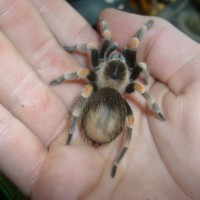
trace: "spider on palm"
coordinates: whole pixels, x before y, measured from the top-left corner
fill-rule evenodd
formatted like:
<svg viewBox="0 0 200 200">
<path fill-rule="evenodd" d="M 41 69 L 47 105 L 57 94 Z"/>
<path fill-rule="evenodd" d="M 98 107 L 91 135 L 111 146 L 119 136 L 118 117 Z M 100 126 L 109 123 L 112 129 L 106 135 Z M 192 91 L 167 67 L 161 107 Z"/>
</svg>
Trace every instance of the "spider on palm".
<svg viewBox="0 0 200 200">
<path fill-rule="evenodd" d="M 98 23 L 100 27 L 100 32 L 103 38 L 101 48 L 97 49 L 94 44 L 82 44 L 69 47 L 63 47 L 69 52 L 82 52 L 89 51 L 91 54 L 91 61 L 94 68 L 90 70 L 86 68 L 73 72 L 68 72 L 64 74 L 56 79 L 51 81 L 49 85 L 56 85 L 67 80 L 72 80 L 80 78 L 87 79 L 89 83 L 85 85 L 78 101 L 73 110 L 71 118 L 68 138 L 66 143 L 69 145 L 71 141 L 78 119 L 84 136 L 92 143 L 97 144 L 104 144 L 113 141 L 122 131 L 126 125 L 126 130 L 122 148 L 121 149 L 114 162 L 111 172 L 111 177 L 114 177 L 116 173 L 117 167 L 125 154 L 128 148 L 131 139 L 132 131 L 132 127 L 134 123 L 134 117 L 131 108 L 122 95 L 125 93 L 129 94 L 135 91 L 139 92 L 146 100 L 150 106 L 153 112 L 157 115 L 160 120 L 165 120 L 165 119 L 153 97 L 146 91 L 144 86 L 135 82 L 141 71 L 143 74 L 144 85 L 148 83 L 148 70 L 146 64 L 142 62 L 137 63 L 136 58 L 136 53 L 141 39 L 144 34 L 153 24 L 152 19 L 140 27 L 140 28 L 132 38 L 127 48 L 120 50 L 116 42 L 111 41 L 111 33 L 105 20 L 100 16 L 98 19 Z"/>
</svg>

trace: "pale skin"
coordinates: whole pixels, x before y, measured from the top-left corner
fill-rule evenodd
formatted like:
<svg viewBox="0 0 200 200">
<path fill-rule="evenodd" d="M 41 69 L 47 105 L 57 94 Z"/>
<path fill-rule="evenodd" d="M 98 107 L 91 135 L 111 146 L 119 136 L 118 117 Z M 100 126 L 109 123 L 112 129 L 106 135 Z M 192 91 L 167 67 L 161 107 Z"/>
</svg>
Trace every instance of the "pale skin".
<svg viewBox="0 0 200 200">
<path fill-rule="evenodd" d="M 138 52 L 138 60 L 147 62 L 151 76 L 147 90 L 154 96 L 166 118 L 164 122 L 159 120 L 147 109 L 144 100 L 138 95 L 134 94 L 127 98 L 135 116 L 135 120 L 130 148 L 120 164 L 115 178 L 110 177 L 111 168 L 119 148 L 120 137 L 110 144 L 100 148 L 93 148 L 83 141 L 77 127 L 70 145 L 66 145 L 68 119 L 73 100 L 81 91 L 82 86 L 80 82 L 72 82 L 53 87 L 48 86 L 49 81 L 68 71 L 74 71 L 80 68 L 80 64 L 85 66 L 87 62 L 79 56 L 72 56 L 64 51 L 62 46 L 90 42 L 98 44 L 99 35 L 66 3 L 60 0 L 28 0 L 0 0 L 0 72 L 1 76 L 0 87 L 0 170 L 15 183 L 22 192 L 33 200 L 96 199 L 115 199 L 150 200 L 154 199 L 171 200 L 195 200 L 200 199 L 199 187 L 200 183 L 200 150 L 200 109 L 199 105 L 200 93 L 200 46 L 165 21 L 157 18 L 143 17 L 111 10 L 105 10 L 101 14 L 108 23 L 111 30 L 113 39 L 119 42 L 120 46 L 127 45 L 131 37 L 139 27 L 150 19 L 154 19 L 155 24 L 145 35 L 142 40 Z"/>
</svg>

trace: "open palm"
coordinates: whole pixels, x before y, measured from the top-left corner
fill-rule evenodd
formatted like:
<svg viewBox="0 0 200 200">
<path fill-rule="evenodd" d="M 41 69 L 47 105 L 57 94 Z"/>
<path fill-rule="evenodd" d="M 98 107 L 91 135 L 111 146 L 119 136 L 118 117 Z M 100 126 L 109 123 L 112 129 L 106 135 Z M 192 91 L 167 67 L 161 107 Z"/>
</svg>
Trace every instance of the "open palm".
<svg viewBox="0 0 200 200">
<path fill-rule="evenodd" d="M 155 18 L 155 26 L 146 33 L 142 40 L 138 53 L 138 60 L 147 62 L 152 76 L 148 90 L 153 94 L 166 118 L 165 122 L 160 121 L 150 112 L 142 98 L 137 94 L 125 96 L 131 106 L 136 119 L 130 148 L 120 165 L 115 178 L 109 177 L 112 165 L 120 146 L 120 137 L 113 142 L 100 148 L 94 148 L 85 143 L 80 136 L 78 128 L 76 130 L 71 145 L 66 146 L 68 114 L 77 95 L 81 90 L 81 82 L 72 82 L 60 85 L 53 88 L 49 87 L 48 82 L 67 71 L 74 71 L 85 63 L 81 57 L 73 56 L 65 52 L 61 46 L 98 41 L 98 34 L 71 8 L 63 1 L 24 1 L 5 0 L 0 2 L 0 27 L 2 31 L 0 35 L 1 48 L 0 65 L 1 78 L 0 87 L 0 98 L 1 102 L 0 111 L 0 168 L 25 194 L 33 199 L 60 199 L 132 199 L 136 200 L 147 199 L 168 199 L 173 200 L 200 199 L 199 187 L 200 181 L 200 157 L 198 152 L 200 144 L 199 134 L 200 130 L 198 100 L 200 96 L 199 65 L 200 47 L 165 21 Z M 138 28 L 151 18 L 143 17 L 112 10 L 106 10 L 102 14 L 108 23 L 113 35 L 113 40 L 118 41 L 121 46 L 125 46 Z"/>
</svg>

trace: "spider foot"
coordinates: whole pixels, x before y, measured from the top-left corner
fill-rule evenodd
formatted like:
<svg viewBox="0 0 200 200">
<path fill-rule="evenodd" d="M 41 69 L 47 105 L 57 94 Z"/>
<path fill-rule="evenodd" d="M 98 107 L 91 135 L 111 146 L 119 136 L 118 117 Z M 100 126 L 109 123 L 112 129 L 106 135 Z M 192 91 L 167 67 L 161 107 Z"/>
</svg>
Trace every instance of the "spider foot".
<svg viewBox="0 0 200 200">
<path fill-rule="evenodd" d="M 65 81 L 65 77 L 64 76 L 60 76 L 60 77 L 56 79 L 51 81 L 49 84 L 51 86 L 53 86 L 61 83 Z"/>
<path fill-rule="evenodd" d="M 154 20 L 149 20 L 148 22 L 141 26 L 141 28 L 138 28 L 140 29 L 136 32 L 135 37 L 137 37 L 140 41 L 146 31 L 152 27 L 154 22 L 152 21 Z"/>
<path fill-rule="evenodd" d="M 112 178 L 114 178 L 117 170 L 117 165 L 115 163 L 112 168 L 111 175 Z"/>
<path fill-rule="evenodd" d="M 165 121 L 165 117 L 164 116 L 161 112 L 159 107 L 155 101 L 152 105 L 152 109 L 153 111 L 157 116 L 160 120 Z"/>
</svg>

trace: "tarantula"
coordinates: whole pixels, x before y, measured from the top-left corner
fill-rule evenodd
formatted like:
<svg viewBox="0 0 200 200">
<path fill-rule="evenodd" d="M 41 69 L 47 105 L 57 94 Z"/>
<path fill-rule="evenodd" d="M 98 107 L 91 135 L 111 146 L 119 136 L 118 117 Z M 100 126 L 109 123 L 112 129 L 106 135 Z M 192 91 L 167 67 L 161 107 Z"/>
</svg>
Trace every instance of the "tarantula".
<svg viewBox="0 0 200 200">
<path fill-rule="evenodd" d="M 143 75 L 144 84 L 148 84 L 148 72 L 147 65 L 143 62 L 136 63 L 136 53 L 141 39 L 144 34 L 153 24 L 152 19 L 140 27 L 140 28 L 132 38 L 127 48 L 121 49 L 119 48 L 117 43 L 111 40 L 111 33 L 105 20 L 100 16 L 98 20 L 101 35 L 103 37 L 100 49 L 98 49 L 92 44 L 82 44 L 63 48 L 69 52 L 82 52 L 89 51 L 91 54 L 92 69 L 83 68 L 73 72 L 68 72 L 64 74 L 56 79 L 51 81 L 49 85 L 56 85 L 65 81 L 81 78 L 88 80 L 88 84 L 84 86 L 80 97 L 73 110 L 70 123 L 68 139 L 67 139 L 66 144 L 70 144 L 78 119 L 84 136 L 92 143 L 97 144 L 102 144 L 111 142 L 121 133 L 126 123 L 126 130 L 122 148 L 121 149 L 114 162 L 111 172 L 111 177 L 114 177 L 118 166 L 120 162 L 127 150 L 131 139 L 132 131 L 132 127 L 134 123 L 134 117 L 131 108 L 122 95 L 125 93 L 129 94 L 135 91 L 139 92 L 146 100 L 150 106 L 153 112 L 157 115 L 160 120 L 165 120 L 165 119 L 153 97 L 145 90 L 145 87 L 138 83 L 134 82 L 142 71 Z"/>
</svg>

